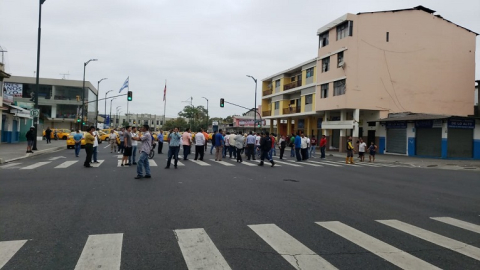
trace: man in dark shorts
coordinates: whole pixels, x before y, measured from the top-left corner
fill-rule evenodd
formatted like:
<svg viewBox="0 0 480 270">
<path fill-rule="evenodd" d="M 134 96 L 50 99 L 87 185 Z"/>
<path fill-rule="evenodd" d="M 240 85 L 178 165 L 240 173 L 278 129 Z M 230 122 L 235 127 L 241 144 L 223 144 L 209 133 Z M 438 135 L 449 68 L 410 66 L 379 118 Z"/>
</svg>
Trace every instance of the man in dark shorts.
<svg viewBox="0 0 480 270">
<path fill-rule="evenodd" d="M 371 144 L 368 149 L 369 149 L 369 162 L 372 162 L 372 158 L 374 163 L 375 161 L 375 155 L 378 147 L 376 146 L 374 142 L 371 142 Z"/>
<path fill-rule="evenodd" d="M 132 155 L 132 143 L 131 126 L 127 126 L 124 132 L 124 148 L 123 157 L 121 162 L 121 166 L 127 165 L 127 166 L 131 165 L 130 163 L 126 163 L 131 155 Z"/>
<path fill-rule="evenodd" d="M 347 143 L 346 147 L 347 151 L 346 165 L 347 164 L 354 164 L 353 157 L 353 153 L 355 152 L 354 148 L 352 144 L 352 137 L 349 137 Z"/>
<path fill-rule="evenodd" d="M 35 135 L 35 130 L 34 126 L 31 126 L 30 130 L 26 133 L 27 145 L 27 149 L 26 153 L 33 153 L 32 148 L 33 147 L 36 134 Z"/>
</svg>

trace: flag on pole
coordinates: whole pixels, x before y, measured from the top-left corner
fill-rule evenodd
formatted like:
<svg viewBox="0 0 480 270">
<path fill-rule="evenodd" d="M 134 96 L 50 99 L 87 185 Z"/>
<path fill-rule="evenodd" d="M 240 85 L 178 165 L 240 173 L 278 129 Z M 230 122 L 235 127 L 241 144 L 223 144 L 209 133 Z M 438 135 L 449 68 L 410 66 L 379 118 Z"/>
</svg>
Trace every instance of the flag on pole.
<svg viewBox="0 0 480 270">
<path fill-rule="evenodd" d="M 166 92 L 167 88 L 166 87 L 166 83 L 165 85 L 164 92 L 163 101 L 167 100 L 166 99 Z"/>
<path fill-rule="evenodd" d="M 120 87 L 119 93 L 124 89 L 129 87 L 129 77 L 127 77 L 126 81 L 124 83 L 121 88 Z"/>
</svg>

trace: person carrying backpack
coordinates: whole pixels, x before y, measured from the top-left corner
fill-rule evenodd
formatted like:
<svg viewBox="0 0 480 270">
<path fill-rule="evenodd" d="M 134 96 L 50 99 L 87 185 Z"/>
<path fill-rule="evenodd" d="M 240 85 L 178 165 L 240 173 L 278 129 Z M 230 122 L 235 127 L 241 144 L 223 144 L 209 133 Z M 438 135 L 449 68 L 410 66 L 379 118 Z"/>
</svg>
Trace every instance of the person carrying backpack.
<svg viewBox="0 0 480 270">
<path fill-rule="evenodd" d="M 261 151 L 261 160 L 258 166 L 263 166 L 265 158 L 269 159 L 269 161 L 271 162 L 271 166 L 272 168 L 275 164 L 272 158 L 270 157 L 269 152 L 271 150 L 272 144 L 272 140 L 270 136 L 269 137 L 269 132 L 266 132 L 262 137 L 260 140 L 260 147 L 259 147 Z"/>
</svg>

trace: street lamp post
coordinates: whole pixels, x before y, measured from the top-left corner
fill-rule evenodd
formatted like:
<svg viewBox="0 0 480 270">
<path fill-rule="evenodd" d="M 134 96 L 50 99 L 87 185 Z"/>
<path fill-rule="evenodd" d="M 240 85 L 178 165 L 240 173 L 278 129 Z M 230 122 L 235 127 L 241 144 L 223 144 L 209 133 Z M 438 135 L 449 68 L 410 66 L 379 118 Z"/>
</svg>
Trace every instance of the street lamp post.
<svg viewBox="0 0 480 270">
<path fill-rule="evenodd" d="M 37 52 L 37 58 L 36 79 L 36 85 L 34 97 L 35 106 L 35 110 L 39 108 L 38 103 L 39 83 L 40 55 L 41 33 L 41 18 L 42 4 L 46 1 L 44 0 L 39 0 L 39 18 L 38 31 Z M 36 117 L 34 117 L 35 138 L 34 143 L 32 150 L 37 150 L 37 146 L 38 122 L 38 121 L 40 114 Z"/>
<path fill-rule="evenodd" d="M 83 81 L 82 92 L 82 117 L 80 125 L 81 126 L 80 130 L 83 130 L 83 124 L 85 113 L 85 78 L 86 66 L 87 66 L 89 62 L 94 61 L 98 61 L 98 59 L 91 59 L 84 63 Z"/>
<path fill-rule="evenodd" d="M 105 112 L 104 115 L 106 119 L 106 110 L 107 96 L 109 92 L 113 91 L 114 90 L 110 90 L 106 92 L 105 97 L 105 107 L 104 110 Z M 110 124 L 111 118 L 111 117 L 110 115 L 109 122 Z M 105 120 L 104 122 L 106 122 Z"/>
<path fill-rule="evenodd" d="M 97 86 L 96 104 L 95 123 L 95 128 L 98 128 L 98 103 L 99 87 L 101 81 L 102 83 L 102 81 L 107 79 L 108 78 L 103 78 L 99 80 Z"/>
<path fill-rule="evenodd" d="M 257 79 L 252 76 L 248 75 L 245 76 L 252 78 L 254 80 L 255 84 L 255 104 L 254 111 L 255 109 L 254 118 L 254 133 L 256 130 L 256 122 L 257 106 Z"/>
<path fill-rule="evenodd" d="M 117 106 L 116 109 L 117 113 L 116 114 L 116 122 L 117 120 L 119 125 L 120 125 L 119 116 L 119 112 L 121 111 L 121 107 L 123 106 Z"/>
<path fill-rule="evenodd" d="M 115 98 L 113 98 L 111 99 L 110 112 L 109 118 L 110 122 L 110 128 L 112 126 L 111 121 L 112 123 L 112 116 L 111 118 L 112 108 L 112 103 Z"/>
<path fill-rule="evenodd" d="M 207 126 L 206 128 L 208 131 L 209 119 L 209 111 L 208 106 L 209 100 L 205 97 L 201 97 L 204 98 L 207 102 L 207 124 L 206 122 Z"/>
</svg>

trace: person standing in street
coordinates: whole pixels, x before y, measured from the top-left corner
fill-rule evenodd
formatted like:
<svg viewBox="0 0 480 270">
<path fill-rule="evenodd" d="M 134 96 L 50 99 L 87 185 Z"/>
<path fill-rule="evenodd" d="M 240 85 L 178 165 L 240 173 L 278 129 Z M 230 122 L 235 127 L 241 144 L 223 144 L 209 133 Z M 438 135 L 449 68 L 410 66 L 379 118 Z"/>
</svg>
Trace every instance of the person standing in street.
<svg viewBox="0 0 480 270">
<path fill-rule="evenodd" d="M 281 136 L 281 137 L 278 144 L 279 144 L 280 152 L 280 159 L 283 159 L 284 152 L 286 147 L 286 140 L 285 136 Z"/>
<path fill-rule="evenodd" d="M 183 160 L 188 160 L 188 156 L 190 153 L 192 140 L 191 137 L 190 128 L 187 128 L 185 132 L 183 132 L 182 137 L 183 155 Z"/>
<path fill-rule="evenodd" d="M 46 132 L 45 130 L 45 135 L 47 144 L 50 143 L 51 143 L 51 137 L 52 131 L 49 126 L 48 128 L 47 126 Z"/>
<path fill-rule="evenodd" d="M 77 128 L 75 135 L 74 133 L 73 138 L 75 142 L 75 156 L 78 157 L 81 149 L 81 141 L 83 138 L 83 133 L 81 133 Z"/>
<path fill-rule="evenodd" d="M 362 138 L 360 138 L 359 141 L 359 147 L 358 145 L 360 160 L 362 162 L 364 162 L 365 158 L 365 151 L 367 147 L 366 143 L 364 142 Z"/>
<path fill-rule="evenodd" d="M 152 137 L 149 131 L 149 126 L 145 124 L 142 128 L 143 135 L 140 137 L 131 138 L 137 141 L 141 141 L 142 143 L 140 151 L 139 159 L 137 165 L 137 175 L 135 179 L 147 178 L 151 178 L 148 156 L 152 148 Z M 145 176 L 143 176 L 143 168 L 145 168 Z"/>
<path fill-rule="evenodd" d="M 32 148 L 34 144 L 36 133 L 35 135 L 35 130 L 34 126 L 31 126 L 29 130 L 26 134 L 27 144 L 27 149 L 26 153 L 33 153 Z"/>
<path fill-rule="evenodd" d="M 158 136 L 157 134 L 157 139 L 159 143 L 158 144 L 158 154 L 162 154 L 164 138 L 163 132 L 164 131 L 160 130 Z"/>
<path fill-rule="evenodd" d="M 178 157 L 178 155 L 180 147 L 181 140 L 181 136 L 178 132 L 178 127 L 175 127 L 173 131 L 168 135 L 169 141 L 169 147 L 167 163 L 165 169 L 169 169 L 171 164 L 171 160 L 173 156 L 174 159 L 174 168 L 177 169 Z"/>
<path fill-rule="evenodd" d="M 215 137 L 218 132 L 219 131 L 214 131 L 213 135 L 212 133 L 212 137 L 211 141 L 212 145 L 210 149 L 210 153 L 211 155 L 214 153 L 212 153 L 215 146 Z"/>
<path fill-rule="evenodd" d="M 205 140 L 204 153 L 206 153 L 208 149 L 207 143 L 208 145 L 209 136 L 207 132 L 203 129 L 201 129 L 201 131 L 204 136 Z"/>
<path fill-rule="evenodd" d="M 375 162 L 375 158 L 376 152 L 378 147 L 376 146 L 374 142 L 371 142 L 371 144 L 368 149 L 369 149 L 369 162 L 372 162 L 372 158 L 374 163 Z"/>
<path fill-rule="evenodd" d="M 137 165 L 136 159 L 136 155 L 138 143 L 138 140 L 133 139 L 139 137 L 137 133 L 137 127 L 132 127 L 131 138 L 132 136 L 132 154 L 129 158 L 129 164 L 136 165 Z"/>
<path fill-rule="evenodd" d="M 301 149 L 302 140 L 300 136 L 300 131 L 298 131 L 296 136 L 295 137 L 294 141 L 294 145 L 296 161 L 299 162 L 300 162 L 302 158 L 300 153 Z"/>
<path fill-rule="evenodd" d="M 246 151 L 247 156 L 247 160 L 251 160 L 253 157 L 253 160 L 256 160 L 255 155 L 255 141 L 256 139 L 251 130 L 249 133 L 249 134 L 246 139 L 247 148 Z"/>
<path fill-rule="evenodd" d="M 260 147 L 260 141 L 262 137 L 261 138 L 260 133 L 257 133 L 256 135 L 255 148 L 255 152 L 254 156 L 255 156 L 260 153 L 261 156 Z"/>
<path fill-rule="evenodd" d="M 235 149 L 236 147 L 235 153 L 236 151 L 236 161 L 240 163 L 244 162 L 243 161 L 241 152 L 244 147 L 245 139 L 245 137 L 239 132 L 234 138 L 235 144 L 234 142 Z"/>
<path fill-rule="evenodd" d="M 122 129 L 118 131 L 119 138 L 120 142 L 120 144 L 118 148 L 118 153 L 122 153 L 123 155 L 124 151 L 124 136 L 125 130 L 124 128 L 120 128 Z"/>
<path fill-rule="evenodd" d="M 109 140 L 111 151 L 111 153 L 115 152 L 116 154 L 117 150 L 117 135 L 114 131 L 113 129 L 109 132 L 111 132 L 109 136 Z"/>
<path fill-rule="evenodd" d="M 131 127 L 129 126 L 127 126 L 123 133 L 124 140 L 123 147 L 124 145 L 124 150 L 122 159 L 121 164 L 122 167 L 126 165 L 128 166 L 132 165 L 130 163 L 126 163 L 129 159 L 129 158 L 132 154 L 132 142 Z"/>
<path fill-rule="evenodd" d="M 236 158 L 236 153 L 237 155 L 235 140 L 237 133 L 237 132 L 230 134 L 229 139 L 229 157 L 232 158 L 232 153 L 233 155 L 233 157 Z"/>
<path fill-rule="evenodd" d="M 205 147 L 205 137 L 202 131 L 204 130 L 200 129 L 199 129 L 195 136 L 194 141 L 195 139 L 195 156 L 194 160 L 197 160 L 199 156 L 201 161 L 203 160 Z"/>
<path fill-rule="evenodd" d="M 272 151 L 273 155 L 271 156 L 276 156 L 276 145 L 277 143 L 276 134 L 272 133 L 271 136 L 271 138 L 273 142 Z"/>
<path fill-rule="evenodd" d="M 301 132 L 301 152 L 302 160 L 307 160 L 308 158 L 308 138 L 303 134 L 305 133 Z"/>
<path fill-rule="evenodd" d="M 98 153 L 98 133 L 94 127 L 92 135 L 94 136 L 93 151 L 93 158 L 91 162 L 94 163 L 98 163 L 97 157 Z"/>
<path fill-rule="evenodd" d="M 85 146 L 86 158 L 84 163 L 84 167 L 90 168 L 91 167 L 90 163 L 92 159 L 93 151 L 93 145 L 95 137 L 93 135 L 94 127 L 92 126 L 88 128 L 86 133 L 85 134 Z"/>
<path fill-rule="evenodd" d="M 215 161 L 221 161 L 222 159 L 222 151 L 224 144 L 224 138 L 222 134 L 222 129 L 219 129 L 218 133 L 216 133 L 214 138 L 215 154 Z"/>
<path fill-rule="evenodd" d="M 273 160 L 273 158 L 275 151 L 275 138 L 273 132 L 271 135 L 270 133 L 271 146 L 270 150 L 268 154 L 269 156 L 269 160 Z"/>
<path fill-rule="evenodd" d="M 291 148 L 290 157 L 296 157 L 295 148 L 295 141 L 296 137 L 294 133 L 292 133 L 289 140 L 289 145 Z"/>
<path fill-rule="evenodd" d="M 310 141 L 310 145 L 309 156 L 314 158 L 315 157 L 315 153 L 317 144 L 317 139 L 312 134 Z"/>
<path fill-rule="evenodd" d="M 269 134 L 269 132 L 265 132 L 265 133 L 261 139 L 260 142 L 261 159 L 260 164 L 259 162 L 258 166 L 263 166 L 265 158 L 266 158 L 271 162 L 271 166 L 272 168 L 275 164 L 272 158 L 269 153 L 270 153 L 272 145 L 272 140 Z"/>
<path fill-rule="evenodd" d="M 354 146 L 352 144 L 352 138 L 351 135 L 348 139 L 346 146 L 347 152 L 346 164 L 354 164 L 353 157 L 354 151 Z"/>
<path fill-rule="evenodd" d="M 326 146 L 327 142 L 326 137 L 325 135 L 322 135 L 322 137 L 320 141 L 320 147 L 321 155 L 321 159 L 325 159 L 325 154 Z"/>
</svg>

